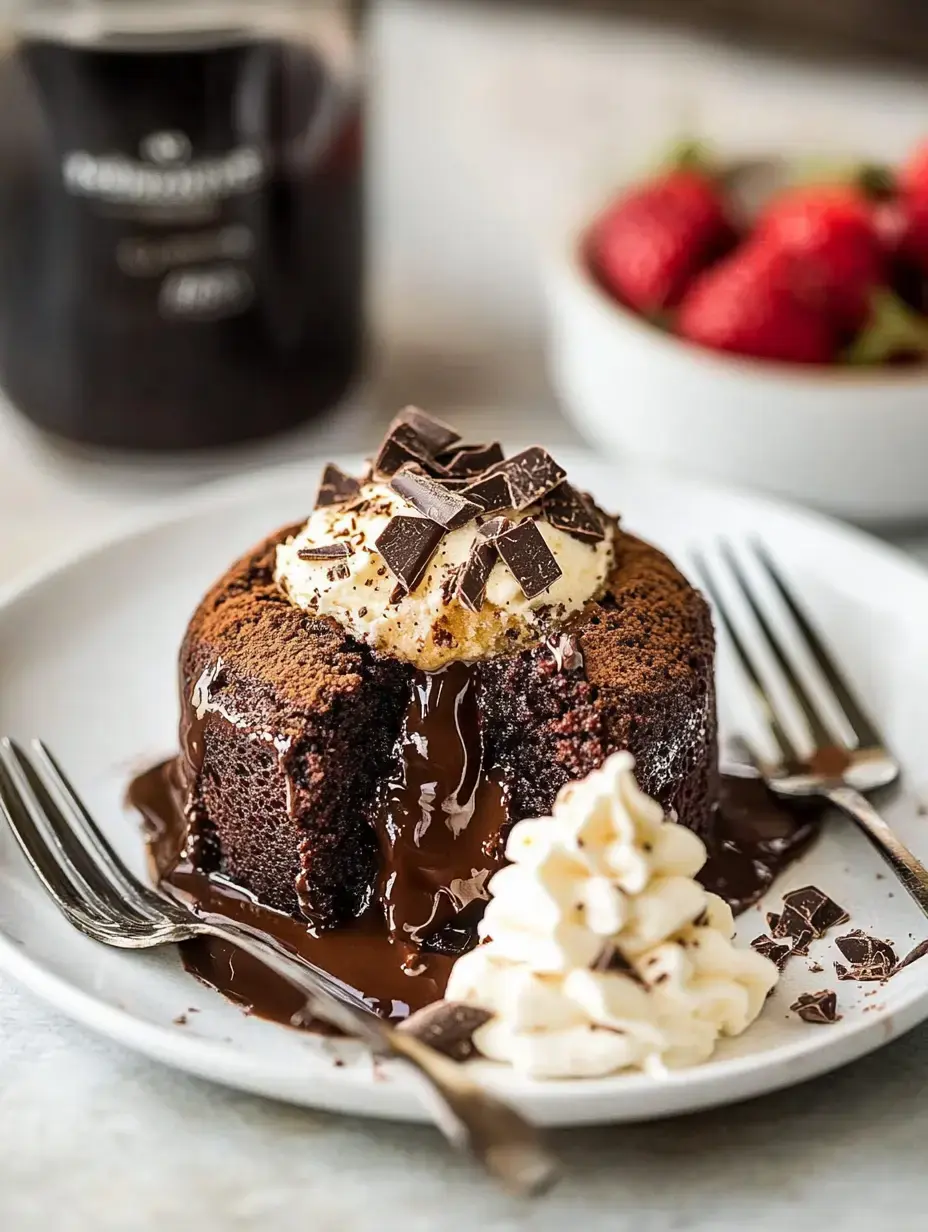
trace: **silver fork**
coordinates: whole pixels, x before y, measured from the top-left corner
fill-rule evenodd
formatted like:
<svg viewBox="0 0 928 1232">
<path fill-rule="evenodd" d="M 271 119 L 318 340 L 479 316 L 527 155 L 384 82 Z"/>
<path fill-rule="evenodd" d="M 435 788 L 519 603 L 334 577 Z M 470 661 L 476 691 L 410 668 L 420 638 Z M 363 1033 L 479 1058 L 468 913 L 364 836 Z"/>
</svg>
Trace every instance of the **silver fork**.
<svg viewBox="0 0 928 1232">
<path fill-rule="evenodd" d="M 74 927 L 100 943 L 128 949 L 150 948 L 208 935 L 228 941 L 264 963 L 305 995 L 311 1012 L 368 1045 L 375 1055 L 399 1059 L 423 1078 L 436 1123 L 453 1145 L 470 1151 L 494 1177 L 512 1191 L 525 1195 L 540 1194 L 554 1183 L 559 1169 L 537 1130 L 514 1109 L 478 1086 L 460 1066 L 405 1032 L 399 1032 L 377 1017 L 353 991 L 320 969 L 301 961 L 265 934 L 219 916 L 197 915 L 179 902 L 145 885 L 128 869 L 105 838 L 43 742 L 33 740 L 30 756 L 7 737 L 0 739 L 0 809 L 26 857 L 54 902 Z"/>
<path fill-rule="evenodd" d="M 820 688 L 830 695 L 831 706 L 823 708 L 803 679 L 803 670 L 788 642 L 777 630 L 778 619 L 769 600 L 750 577 L 730 544 L 722 543 L 713 558 L 724 567 L 780 674 L 805 725 L 808 748 L 803 752 L 789 734 L 790 723 L 767 682 L 764 661 L 740 630 L 745 628 L 715 580 L 723 574 L 710 568 L 704 553 L 691 553 L 697 572 L 746 677 L 777 756 L 771 759 L 742 732 L 740 737 L 770 789 L 785 798 L 823 797 L 839 808 L 857 824 L 886 859 L 924 914 L 928 915 L 928 870 L 911 852 L 862 793 L 888 786 L 899 777 L 900 768 L 780 572 L 764 545 L 752 541 L 742 551 L 751 553 L 758 573 L 765 578 L 820 675 Z M 847 724 L 839 724 L 834 714 L 843 715 Z"/>
</svg>

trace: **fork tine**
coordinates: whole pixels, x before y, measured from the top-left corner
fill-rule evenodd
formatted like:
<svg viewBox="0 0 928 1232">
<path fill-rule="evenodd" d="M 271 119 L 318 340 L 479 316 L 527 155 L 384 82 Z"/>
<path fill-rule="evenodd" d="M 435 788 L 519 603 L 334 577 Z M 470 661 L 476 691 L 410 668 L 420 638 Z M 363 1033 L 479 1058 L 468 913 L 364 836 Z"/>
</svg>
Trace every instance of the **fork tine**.
<svg viewBox="0 0 928 1232">
<path fill-rule="evenodd" d="M 32 809 L 27 803 L 28 784 L 15 758 L 11 742 L 4 738 L 0 743 L 0 811 L 28 862 L 52 899 L 65 916 L 79 928 L 92 931 L 107 923 L 107 918 L 97 909 L 94 900 L 88 900 L 85 888 L 79 883 L 60 852 L 56 851 L 38 825 Z"/>
<path fill-rule="evenodd" d="M 34 771 L 41 784 L 54 799 L 71 832 L 75 834 L 100 875 L 117 894 L 121 904 L 127 904 L 148 920 L 159 922 L 164 920 L 168 902 L 142 883 L 123 862 L 92 818 L 62 769 L 45 744 L 38 738 L 32 741 Z"/>
<path fill-rule="evenodd" d="M 142 916 L 124 901 L 77 838 L 52 797 L 48 793 L 24 753 L 7 737 L 0 740 L 0 757 L 17 797 L 19 820 L 17 837 L 23 836 L 33 850 L 37 842 L 44 843 L 50 859 L 54 861 L 62 878 L 66 878 L 70 887 L 70 898 L 78 900 L 84 912 L 111 927 L 118 927 L 125 932 L 137 932 L 140 926 L 148 930 L 156 920 L 152 913 Z M 11 823 L 16 832 L 16 820 Z"/>
<path fill-rule="evenodd" d="M 844 743 L 842 735 L 829 729 L 791 660 L 780 635 L 776 631 L 757 598 L 753 587 L 746 575 L 730 543 L 722 541 L 721 550 L 743 596 L 766 639 L 770 649 L 790 688 L 795 699 L 807 722 L 816 745 L 822 747 Z"/>
<path fill-rule="evenodd" d="M 883 744 L 880 735 L 858 702 L 821 638 L 798 604 L 766 546 L 760 540 L 752 540 L 751 545 L 756 557 L 770 579 L 802 635 L 815 662 L 831 688 L 854 733 L 861 748 L 875 748 Z"/>
<path fill-rule="evenodd" d="M 750 653 L 738 632 L 702 553 L 692 551 L 691 556 L 701 583 L 712 601 L 717 616 L 753 689 L 756 701 L 785 763 L 797 763 L 800 759 L 792 741 L 781 724 L 765 687 L 759 671 Z"/>
</svg>

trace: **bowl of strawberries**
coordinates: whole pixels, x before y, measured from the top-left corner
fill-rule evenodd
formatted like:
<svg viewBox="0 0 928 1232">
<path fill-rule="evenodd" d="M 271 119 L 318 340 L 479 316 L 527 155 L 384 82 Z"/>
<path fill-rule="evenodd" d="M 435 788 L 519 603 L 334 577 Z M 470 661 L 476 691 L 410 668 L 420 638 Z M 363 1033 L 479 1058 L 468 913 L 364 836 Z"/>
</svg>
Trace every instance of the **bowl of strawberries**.
<svg viewBox="0 0 928 1232">
<path fill-rule="evenodd" d="M 862 522 L 928 517 L 928 146 L 926 141 L 899 167 L 794 168 L 782 159 L 722 163 L 698 148 L 686 147 L 650 176 L 626 187 L 572 235 L 568 249 L 553 262 L 548 277 L 549 360 L 552 379 L 566 412 L 589 439 L 614 453 L 780 494 Z"/>
</svg>

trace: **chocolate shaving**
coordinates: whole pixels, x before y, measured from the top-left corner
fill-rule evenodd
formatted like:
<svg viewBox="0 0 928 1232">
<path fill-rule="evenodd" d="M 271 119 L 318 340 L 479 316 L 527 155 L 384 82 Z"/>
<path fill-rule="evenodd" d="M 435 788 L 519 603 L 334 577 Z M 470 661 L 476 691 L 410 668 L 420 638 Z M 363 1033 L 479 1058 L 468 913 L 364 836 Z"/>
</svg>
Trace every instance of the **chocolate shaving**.
<svg viewBox="0 0 928 1232">
<path fill-rule="evenodd" d="M 439 455 L 437 460 L 444 465 L 450 475 L 464 477 L 479 476 L 490 467 L 505 461 L 501 445 L 497 442 L 473 445 L 458 446 Z"/>
<path fill-rule="evenodd" d="M 507 476 L 501 472 L 483 478 L 476 482 L 465 487 L 462 494 L 469 499 L 481 505 L 484 512 L 490 514 L 512 507 L 512 497 Z"/>
<path fill-rule="evenodd" d="M 519 512 L 537 502 L 560 485 L 566 479 L 566 471 L 558 465 L 547 451 L 539 446 L 534 446 L 491 468 L 490 475 L 501 473 L 506 476 L 512 496 L 512 507 Z"/>
<path fill-rule="evenodd" d="M 498 550 L 496 544 L 492 539 L 482 538 L 478 535 L 471 546 L 470 554 L 466 563 L 457 575 L 456 594 L 459 601 L 464 607 L 473 612 L 478 612 L 483 604 L 489 578 L 498 557 Z"/>
<path fill-rule="evenodd" d="M 829 1025 L 839 1021 L 841 1017 L 837 1012 L 837 997 L 835 991 L 826 989 L 813 993 L 804 993 L 790 1006 L 790 1010 L 796 1013 L 805 1022 L 814 1024 Z"/>
<path fill-rule="evenodd" d="M 615 944 L 609 942 L 601 952 L 593 964 L 593 969 L 599 972 L 616 973 L 626 975 L 641 987 L 647 989 L 648 985 L 638 971 L 624 954 Z"/>
<path fill-rule="evenodd" d="M 870 936 L 858 929 L 845 936 L 836 939 L 837 947 L 850 965 L 850 970 L 839 963 L 835 963 L 835 969 L 840 980 L 853 980 L 862 982 L 888 979 L 897 968 L 897 958 L 892 946 L 887 942 Z"/>
<path fill-rule="evenodd" d="M 393 476 L 390 487 L 427 518 L 448 530 L 459 528 L 482 513 L 481 506 L 469 500 L 464 496 L 447 488 L 440 482 L 432 478 L 415 464 L 406 464 Z"/>
<path fill-rule="evenodd" d="M 444 535 L 444 530 L 440 525 L 426 518 L 398 515 L 392 518 L 376 541 L 376 546 L 393 574 L 407 591 L 414 590 L 425 573 L 429 563 Z"/>
<path fill-rule="evenodd" d="M 359 481 L 354 477 L 345 473 L 335 463 L 329 463 L 325 466 L 315 500 L 315 508 L 329 507 L 350 501 L 359 494 L 361 487 Z"/>
<path fill-rule="evenodd" d="M 761 955 L 771 960 L 781 973 L 784 969 L 787 961 L 791 954 L 791 946 L 779 944 L 770 937 L 765 935 L 760 935 L 751 941 L 751 947 Z"/>
<path fill-rule="evenodd" d="M 449 425 L 414 406 L 408 406 L 399 412 L 388 429 L 388 433 L 400 425 L 408 425 L 415 433 L 424 446 L 429 456 L 434 459 L 461 440 L 460 434 Z"/>
<path fill-rule="evenodd" d="M 299 549 L 297 554 L 300 559 L 308 561 L 344 559 L 352 554 L 352 548 L 345 542 L 338 542 L 329 544 Z"/>
<path fill-rule="evenodd" d="M 570 483 L 565 481 L 543 498 L 542 512 L 544 517 L 550 524 L 577 539 L 589 543 L 601 542 L 606 537 L 603 522 L 591 500 L 576 490 Z"/>
<path fill-rule="evenodd" d="M 531 520 L 525 520 L 502 533 L 495 540 L 500 554 L 518 582 L 526 598 L 531 599 L 547 590 L 562 575 L 562 571 L 536 524 Z"/>
<path fill-rule="evenodd" d="M 787 893 L 783 900 L 784 908 L 773 930 L 773 937 L 780 938 L 788 936 L 801 939 L 807 931 L 814 938 L 821 938 L 828 929 L 847 922 L 850 917 L 847 912 L 816 886 L 810 885 Z"/>
<path fill-rule="evenodd" d="M 475 1032 L 492 1018 L 492 1014 L 485 1009 L 459 1002 L 437 1001 L 418 1011 L 398 1025 L 397 1030 L 407 1033 L 433 1049 L 457 1061 L 465 1061 L 475 1054 L 473 1039 Z"/>
</svg>

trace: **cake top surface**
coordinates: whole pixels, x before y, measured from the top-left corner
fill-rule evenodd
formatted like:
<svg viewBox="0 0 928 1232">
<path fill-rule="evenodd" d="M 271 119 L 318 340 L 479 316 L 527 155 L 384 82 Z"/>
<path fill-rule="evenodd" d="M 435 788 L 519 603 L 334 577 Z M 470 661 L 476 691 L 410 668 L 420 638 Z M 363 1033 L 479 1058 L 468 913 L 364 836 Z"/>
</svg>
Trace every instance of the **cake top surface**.
<svg viewBox="0 0 928 1232">
<path fill-rule="evenodd" d="M 507 459 L 497 442 L 466 445 L 452 428 L 412 407 L 395 418 L 366 476 L 357 480 L 330 464 L 324 471 L 314 512 L 302 528 L 277 549 L 275 582 L 294 605 L 312 614 L 331 618 L 352 635 L 382 652 L 434 671 L 455 660 L 478 660 L 516 649 L 563 623 L 603 591 L 615 561 L 615 524 L 567 480 L 566 472 L 538 445 Z"/>
</svg>

